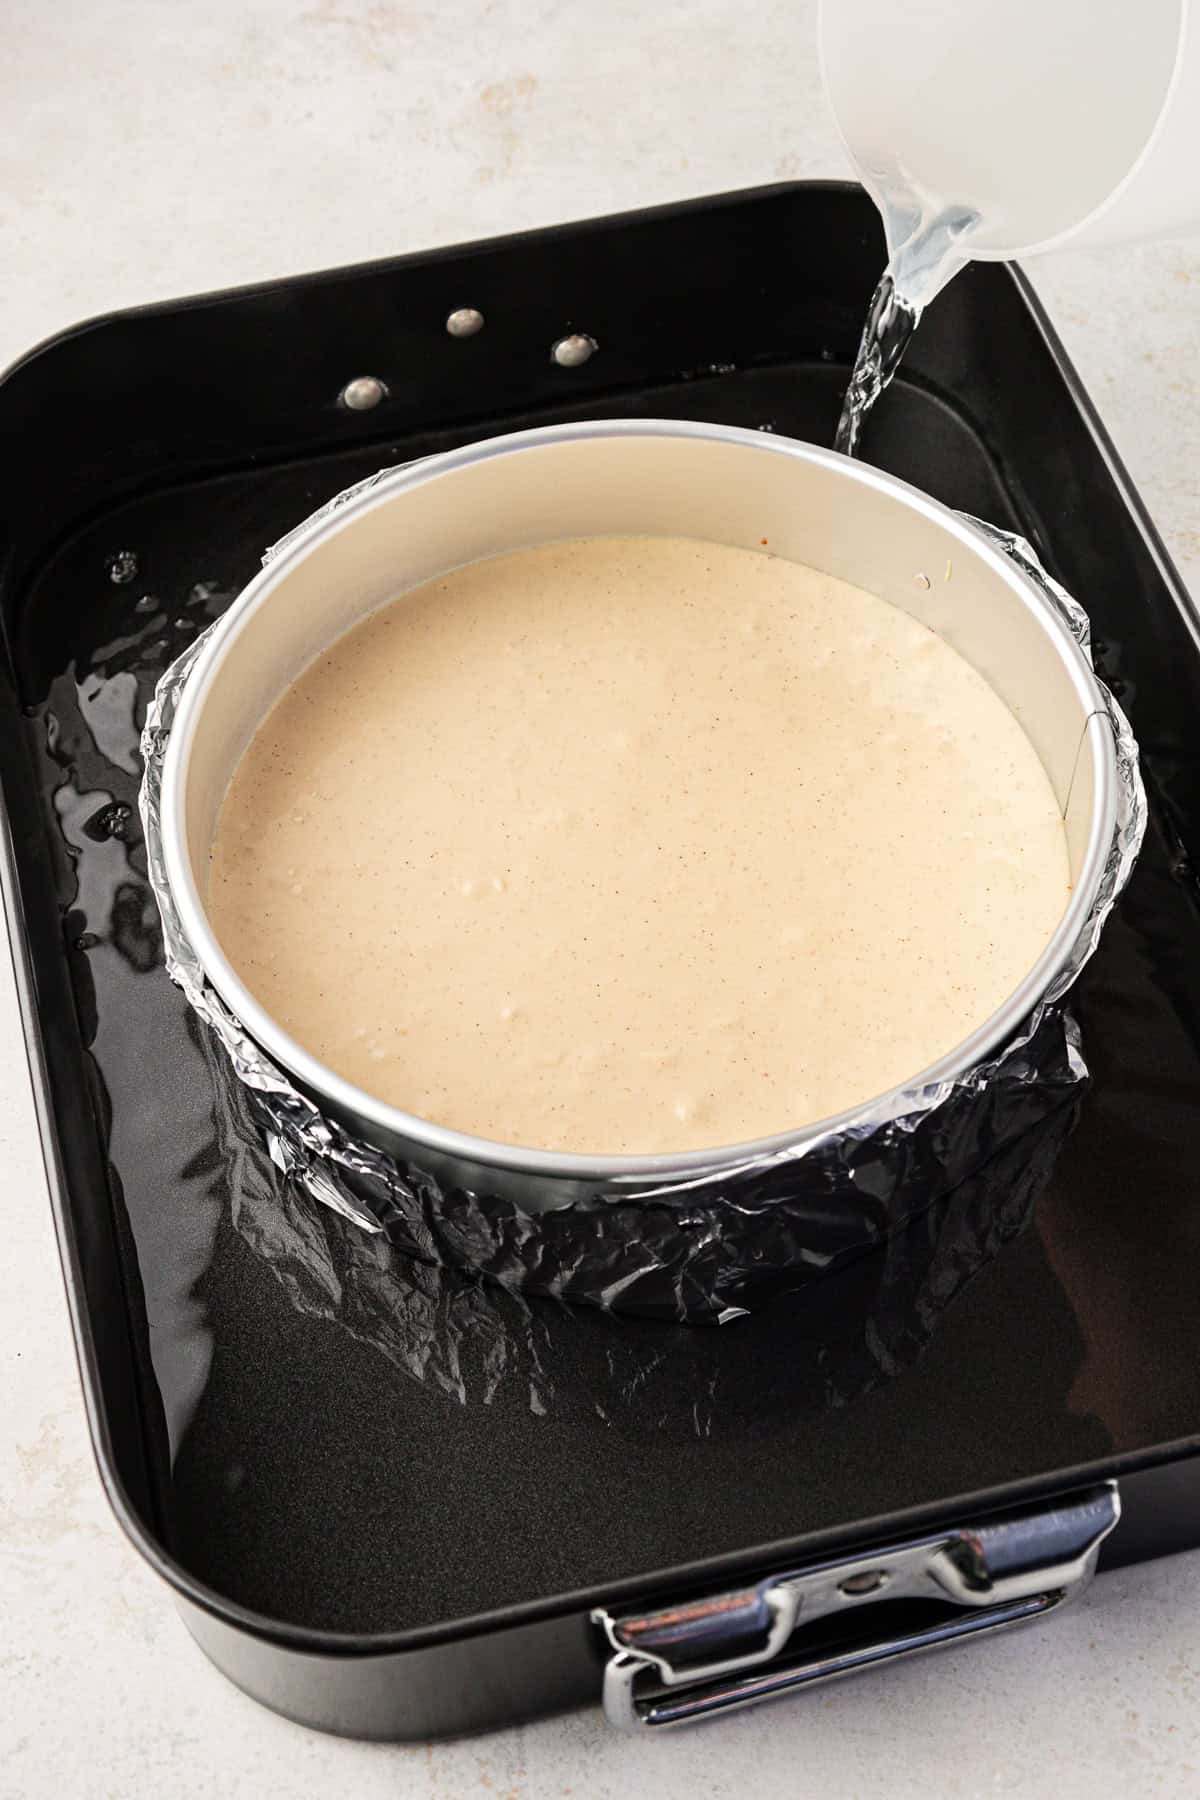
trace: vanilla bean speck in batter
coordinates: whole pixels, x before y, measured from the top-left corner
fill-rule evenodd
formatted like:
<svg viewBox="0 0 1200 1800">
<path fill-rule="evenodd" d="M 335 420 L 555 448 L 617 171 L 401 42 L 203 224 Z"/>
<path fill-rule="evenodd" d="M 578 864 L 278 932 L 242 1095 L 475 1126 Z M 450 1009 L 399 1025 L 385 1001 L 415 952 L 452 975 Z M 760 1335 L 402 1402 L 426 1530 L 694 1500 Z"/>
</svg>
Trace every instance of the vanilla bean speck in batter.
<svg viewBox="0 0 1200 1800">
<path fill-rule="evenodd" d="M 684 1150 L 732 1143 L 809 1123 L 904 1081 L 951 1049 L 1005 1000 L 1044 950 L 1070 895 L 1063 821 L 1038 756 L 1002 700 L 946 643 L 903 612 L 858 588 L 773 556 L 688 539 L 603 537 L 555 543 L 472 564 L 405 594 L 339 639 L 297 679 L 266 719 L 236 770 L 219 819 L 208 900 L 217 937 L 248 988 L 299 1043 L 369 1093 L 440 1124 L 521 1146 L 607 1154 Z"/>
</svg>

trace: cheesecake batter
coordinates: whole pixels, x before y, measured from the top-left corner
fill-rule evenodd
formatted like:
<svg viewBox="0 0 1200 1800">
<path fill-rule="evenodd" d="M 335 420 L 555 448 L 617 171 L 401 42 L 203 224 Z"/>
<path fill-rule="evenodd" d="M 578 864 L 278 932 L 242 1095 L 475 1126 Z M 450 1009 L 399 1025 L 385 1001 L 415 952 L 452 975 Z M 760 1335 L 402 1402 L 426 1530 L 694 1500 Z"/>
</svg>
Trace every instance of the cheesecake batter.
<svg viewBox="0 0 1200 1800">
<path fill-rule="evenodd" d="M 224 802 L 212 858 L 209 903 L 216 934 L 247 987 L 297 1041 L 358 1086 L 421 1117 L 510 1144 L 591 1153 L 645 1153 L 725 1145 L 809 1123 L 909 1079 L 981 1024 L 1030 970 L 1061 917 L 1070 888 L 1063 822 L 1039 758 L 1006 706 L 957 652 L 906 614 L 860 589 L 767 554 L 671 538 L 595 538 L 554 543 L 469 565 L 402 596 L 339 639 L 286 692 L 246 751 Z"/>
</svg>

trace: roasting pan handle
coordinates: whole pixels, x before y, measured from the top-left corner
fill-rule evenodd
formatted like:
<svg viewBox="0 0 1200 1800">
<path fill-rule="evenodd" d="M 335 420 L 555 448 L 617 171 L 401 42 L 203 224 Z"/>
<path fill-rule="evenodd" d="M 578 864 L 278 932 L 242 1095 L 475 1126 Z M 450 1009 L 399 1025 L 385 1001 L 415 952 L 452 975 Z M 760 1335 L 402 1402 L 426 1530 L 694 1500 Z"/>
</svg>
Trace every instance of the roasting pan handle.
<svg viewBox="0 0 1200 1800">
<path fill-rule="evenodd" d="M 659 1728 L 707 1718 L 871 1667 L 1049 1615 L 1083 1592 L 1092 1577 L 1101 1544 L 1120 1519 L 1120 1503 L 1116 1483 L 1106 1483 L 1052 1504 L 767 1577 L 753 1585 L 647 1611 L 617 1615 L 602 1607 L 591 1615 L 610 1648 L 602 1689 L 606 1717 L 618 1729 Z M 824 1620 L 823 1642 L 814 1643 L 807 1627 Z"/>
</svg>

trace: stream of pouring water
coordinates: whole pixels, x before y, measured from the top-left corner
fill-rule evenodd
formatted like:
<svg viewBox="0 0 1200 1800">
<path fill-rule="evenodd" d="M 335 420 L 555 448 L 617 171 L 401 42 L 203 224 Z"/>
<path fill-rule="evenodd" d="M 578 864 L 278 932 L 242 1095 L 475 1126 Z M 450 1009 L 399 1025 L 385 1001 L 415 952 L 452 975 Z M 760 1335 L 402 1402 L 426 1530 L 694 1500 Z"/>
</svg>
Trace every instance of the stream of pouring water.
<svg viewBox="0 0 1200 1800">
<path fill-rule="evenodd" d="M 852 457 L 858 450 L 864 425 L 879 396 L 892 378 L 917 327 L 922 309 L 897 291 L 890 267 L 884 274 L 874 292 L 845 396 L 835 438 L 835 450 Z"/>
<path fill-rule="evenodd" d="M 961 248 L 963 238 L 977 222 L 978 215 L 960 208 L 942 208 L 933 213 L 914 195 L 902 195 L 897 203 L 882 207 L 889 245 L 898 243 L 871 300 L 862 336 L 845 395 L 834 444 L 836 450 L 851 457 L 857 453 L 866 421 L 878 399 L 894 375 L 920 321 L 925 306 L 969 260 Z M 930 222 L 905 229 L 914 217 Z"/>
</svg>

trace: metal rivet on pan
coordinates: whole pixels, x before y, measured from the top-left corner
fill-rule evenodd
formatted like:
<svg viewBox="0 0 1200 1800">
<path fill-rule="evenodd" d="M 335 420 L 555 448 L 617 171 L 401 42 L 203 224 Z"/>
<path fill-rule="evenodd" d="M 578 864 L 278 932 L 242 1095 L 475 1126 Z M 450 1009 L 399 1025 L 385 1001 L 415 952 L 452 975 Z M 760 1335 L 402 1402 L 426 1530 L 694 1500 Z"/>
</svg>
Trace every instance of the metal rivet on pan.
<svg viewBox="0 0 1200 1800">
<path fill-rule="evenodd" d="M 554 344 L 552 350 L 552 359 L 559 367 L 572 368 L 585 364 L 592 356 L 598 347 L 594 339 L 584 334 L 574 333 L 563 337 Z"/>
<path fill-rule="evenodd" d="M 888 1577 L 885 1570 L 874 1569 L 850 1575 L 839 1584 L 840 1592 L 847 1597 L 854 1598 L 876 1592 L 886 1584 Z"/>
<path fill-rule="evenodd" d="M 342 390 L 339 399 L 341 405 L 352 411 L 366 411 L 374 409 L 387 396 L 387 388 L 381 380 L 372 376 L 360 376 L 349 381 Z"/>
<path fill-rule="evenodd" d="M 449 314 L 445 322 L 445 328 L 448 334 L 457 338 L 466 338 L 476 335 L 483 327 L 485 322 L 484 315 L 478 309 L 471 307 L 462 307 L 454 310 Z"/>
</svg>

